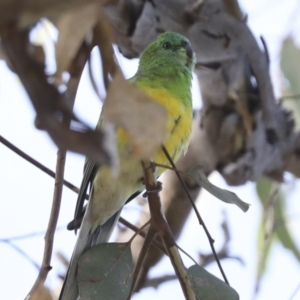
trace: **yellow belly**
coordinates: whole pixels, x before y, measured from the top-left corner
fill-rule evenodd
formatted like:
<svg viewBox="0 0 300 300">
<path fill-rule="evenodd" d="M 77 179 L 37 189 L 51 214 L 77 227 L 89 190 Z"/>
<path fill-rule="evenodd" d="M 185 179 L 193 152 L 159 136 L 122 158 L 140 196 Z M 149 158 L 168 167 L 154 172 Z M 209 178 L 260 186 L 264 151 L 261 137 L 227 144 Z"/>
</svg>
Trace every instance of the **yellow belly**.
<svg viewBox="0 0 300 300">
<path fill-rule="evenodd" d="M 162 89 L 153 89 L 145 88 L 142 86 L 138 87 L 156 102 L 166 108 L 167 112 L 167 130 L 168 134 L 164 144 L 174 161 L 177 161 L 181 153 L 186 151 L 189 143 L 192 125 L 192 106 L 188 107 L 184 106 L 180 100 L 178 100 L 172 96 L 166 90 Z M 169 164 L 167 159 L 161 149 L 158 149 L 157 153 L 153 158 L 154 161 L 161 164 Z M 120 144 L 128 144 L 128 138 L 126 132 L 121 128 L 119 128 L 117 134 L 117 139 Z M 158 176 L 165 170 L 157 169 Z"/>
<path fill-rule="evenodd" d="M 123 206 L 125 201 L 135 192 L 143 188 L 141 179 L 143 174 L 139 159 L 131 156 L 128 141 L 128 137 L 126 133 L 122 128 L 117 128 L 117 141 L 120 159 L 120 169 L 117 178 L 112 177 L 109 167 L 101 167 L 98 171 L 93 182 L 92 205 L 92 216 L 95 226 L 103 224 L 111 216 Z M 173 159 L 175 163 L 182 152 L 187 150 L 190 137 L 192 121 L 192 107 L 186 107 L 179 101 L 173 97 L 164 89 L 148 89 L 139 87 L 150 97 L 155 101 L 165 107 L 167 111 L 167 128 L 168 134 L 164 144 L 170 155 Z M 156 163 L 170 165 L 162 150 L 159 148 L 153 159 Z M 157 167 L 156 172 L 157 176 L 161 175 L 165 169 Z"/>
</svg>

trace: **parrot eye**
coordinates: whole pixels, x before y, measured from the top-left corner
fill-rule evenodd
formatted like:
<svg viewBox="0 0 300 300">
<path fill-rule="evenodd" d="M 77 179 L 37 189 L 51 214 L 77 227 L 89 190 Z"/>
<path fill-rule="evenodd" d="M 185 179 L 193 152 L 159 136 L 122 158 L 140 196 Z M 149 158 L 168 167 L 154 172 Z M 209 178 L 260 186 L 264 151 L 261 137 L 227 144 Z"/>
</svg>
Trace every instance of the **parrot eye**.
<svg viewBox="0 0 300 300">
<path fill-rule="evenodd" d="M 168 50 L 169 49 L 171 48 L 171 44 L 169 42 L 165 42 L 163 45 L 163 48 Z"/>
</svg>

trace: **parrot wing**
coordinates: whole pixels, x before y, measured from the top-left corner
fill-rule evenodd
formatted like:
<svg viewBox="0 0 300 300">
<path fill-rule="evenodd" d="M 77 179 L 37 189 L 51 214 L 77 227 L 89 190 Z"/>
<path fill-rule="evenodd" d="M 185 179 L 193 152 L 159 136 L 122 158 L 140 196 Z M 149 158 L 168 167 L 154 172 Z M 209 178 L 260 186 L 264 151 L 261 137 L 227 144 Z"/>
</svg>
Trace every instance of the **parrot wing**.
<svg viewBox="0 0 300 300">
<path fill-rule="evenodd" d="M 83 208 L 86 197 L 87 191 L 89 186 L 91 187 L 92 184 L 97 171 L 98 167 L 95 163 L 87 159 L 85 163 L 84 170 L 84 174 L 80 188 L 77 200 L 74 217 L 74 224 L 80 224 L 76 226 L 74 226 L 75 233 L 77 232 L 77 228 L 79 228 L 81 223 L 82 218 L 84 213 L 84 209 Z"/>
</svg>

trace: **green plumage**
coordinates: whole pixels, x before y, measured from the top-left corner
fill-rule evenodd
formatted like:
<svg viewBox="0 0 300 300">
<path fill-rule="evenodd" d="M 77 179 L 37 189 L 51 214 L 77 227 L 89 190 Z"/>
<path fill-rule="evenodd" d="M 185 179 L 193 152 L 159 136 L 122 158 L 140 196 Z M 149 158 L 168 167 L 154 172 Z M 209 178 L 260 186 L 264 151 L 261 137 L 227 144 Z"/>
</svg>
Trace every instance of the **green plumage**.
<svg viewBox="0 0 300 300">
<path fill-rule="evenodd" d="M 138 71 L 129 81 L 140 89 L 154 101 L 165 107 L 167 114 L 167 126 L 168 134 L 164 144 L 175 161 L 179 158 L 180 154 L 187 149 L 192 125 L 192 111 L 191 88 L 192 73 L 195 62 L 195 57 L 188 39 L 177 33 L 169 32 L 161 35 L 145 49 L 141 56 Z M 78 296 L 78 287 L 76 279 L 77 264 L 79 258 L 85 250 L 97 244 L 107 241 L 122 208 L 127 199 L 132 195 L 144 189 L 142 182 L 143 173 L 139 159 L 131 156 L 128 145 L 124 141 L 124 129 L 117 128 L 117 140 L 120 162 L 118 178 L 111 176 L 111 169 L 106 166 L 99 168 L 92 162 L 88 160 L 78 200 L 75 217 L 80 216 L 88 184 L 92 184 L 90 198 L 82 223 L 78 239 L 73 254 L 67 276 L 59 300 L 75 300 Z M 156 163 L 169 164 L 162 151 L 158 150 L 153 159 Z M 161 174 L 163 169 L 158 167 L 157 175 Z"/>
</svg>

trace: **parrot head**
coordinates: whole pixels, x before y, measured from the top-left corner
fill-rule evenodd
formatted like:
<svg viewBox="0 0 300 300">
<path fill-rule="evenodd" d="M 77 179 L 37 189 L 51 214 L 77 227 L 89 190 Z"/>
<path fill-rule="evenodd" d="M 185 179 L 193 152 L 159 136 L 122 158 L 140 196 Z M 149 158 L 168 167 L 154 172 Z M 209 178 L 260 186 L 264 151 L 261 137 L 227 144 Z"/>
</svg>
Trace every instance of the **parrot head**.
<svg viewBox="0 0 300 300">
<path fill-rule="evenodd" d="M 157 39 L 146 48 L 141 55 L 140 62 L 140 67 L 143 69 L 168 68 L 171 72 L 173 68 L 182 68 L 187 69 L 188 72 L 192 72 L 194 68 L 196 60 L 195 54 L 192 49 L 190 42 L 187 38 L 180 34 L 173 32 L 167 32 L 158 36 Z"/>
</svg>

